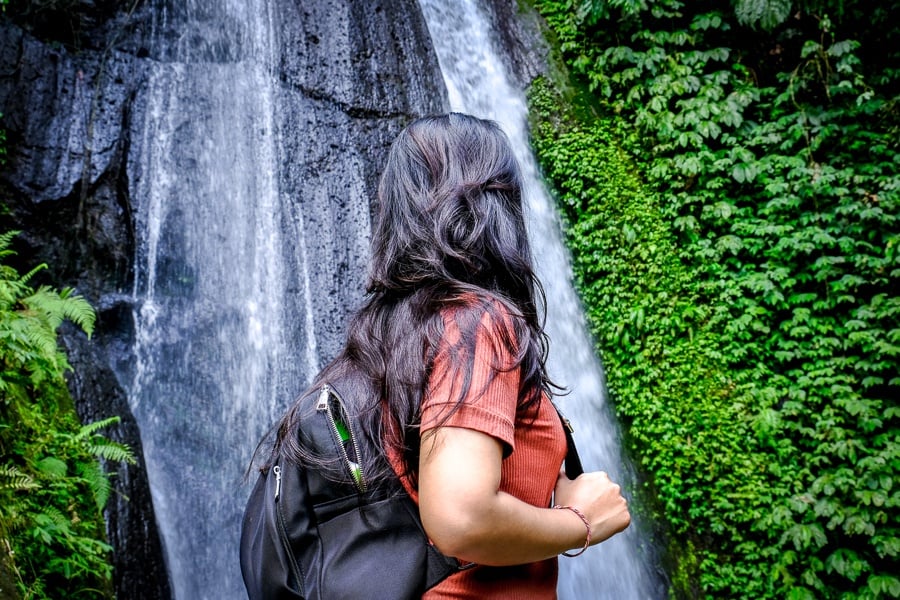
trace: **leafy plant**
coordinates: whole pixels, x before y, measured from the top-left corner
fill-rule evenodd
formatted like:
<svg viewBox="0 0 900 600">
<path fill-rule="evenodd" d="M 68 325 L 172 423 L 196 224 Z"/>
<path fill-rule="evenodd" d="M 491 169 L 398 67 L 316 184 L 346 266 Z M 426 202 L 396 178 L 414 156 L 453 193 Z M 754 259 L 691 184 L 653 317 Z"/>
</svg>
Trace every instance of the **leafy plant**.
<svg viewBox="0 0 900 600">
<path fill-rule="evenodd" d="M 9 550 L 18 589 L 23 598 L 92 597 L 111 597 L 109 553 L 101 511 L 110 495 L 110 484 L 98 460 L 134 462 L 129 449 L 102 436 L 100 430 L 117 422 L 117 416 L 81 426 L 73 410 L 64 376 L 71 368 L 56 339 L 56 330 L 67 318 L 91 335 L 95 315 L 89 304 L 69 288 L 56 292 L 45 285 L 33 290 L 29 281 L 44 267 L 40 266 L 23 275 L 7 264 L 0 264 L 0 449 L 4 457 L 0 470 L 0 539 Z M 0 235 L 0 258 L 8 257 L 15 232 Z"/>
<path fill-rule="evenodd" d="M 539 83 L 532 92 L 536 148 L 569 219 L 575 265 L 617 407 L 658 490 L 677 562 L 673 595 L 748 598 L 900 598 L 897 470 L 900 460 L 897 399 L 900 395 L 900 329 L 898 189 L 898 90 L 897 3 L 736 1 L 731 9 L 707 3 L 686 4 L 676 0 L 579 2 L 536 2 L 558 38 L 563 57 L 593 98 L 598 111 L 560 115 L 554 91 Z M 682 460 L 686 438 L 693 456 L 716 465 Z M 630 172 L 631 183 L 622 184 L 621 172 Z"/>
</svg>

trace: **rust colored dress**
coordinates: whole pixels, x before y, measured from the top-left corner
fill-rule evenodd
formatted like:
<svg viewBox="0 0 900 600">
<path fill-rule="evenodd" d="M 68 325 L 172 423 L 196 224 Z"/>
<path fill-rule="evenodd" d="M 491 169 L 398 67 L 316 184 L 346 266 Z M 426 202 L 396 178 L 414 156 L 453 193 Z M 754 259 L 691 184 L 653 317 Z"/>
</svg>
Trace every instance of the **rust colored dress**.
<svg viewBox="0 0 900 600">
<path fill-rule="evenodd" d="M 560 420 L 548 397 L 522 414 L 516 414 L 519 385 L 519 369 L 504 370 L 495 368 L 498 359 L 512 365 L 512 357 L 499 341 L 500 332 L 485 312 L 476 340 L 474 367 L 468 392 L 461 405 L 457 406 L 459 381 L 449 376 L 446 347 L 438 352 L 428 392 L 421 406 L 422 433 L 438 425 L 469 428 L 494 437 L 505 446 L 499 490 L 537 507 L 549 507 L 561 465 L 566 453 L 566 441 Z M 480 566 L 454 574 L 426 593 L 424 600 L 465 599 L 544 600 L 555 599 L 558 569 L 557 558 L 509 567 Z M 448 347 L 460 339 L 459 329 L 449 314 L 445 316 L 445 339 Z M 414 500 L 418 502 L 417 494 L 406 479 L 401 478 Z"/>
</svg>

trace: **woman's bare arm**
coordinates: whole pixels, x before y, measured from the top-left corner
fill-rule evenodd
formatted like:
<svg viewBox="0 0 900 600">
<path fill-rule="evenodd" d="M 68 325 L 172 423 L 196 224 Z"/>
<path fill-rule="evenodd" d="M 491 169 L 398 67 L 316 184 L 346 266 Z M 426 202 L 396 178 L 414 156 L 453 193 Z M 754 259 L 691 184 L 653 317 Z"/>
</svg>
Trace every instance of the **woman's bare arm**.
<svg viewBox="0 0 900 600">
<path fill-rule="evenodd" d="M 498 566 L 528 563 L 552 557 L 564 551 L 581 548 L 585 542 L 586 527 L 579 517 L 570 511 L 535 507 L 499 490 L 502 456 L 502 443 L 489 435 L 470 429 L 446 426 L 427 431 L 422 438 L 419 471 L 419 501 L 423 524 L 431 540 L 445 554 L 480 564 Z M 589 473 L 571 481 L 562 476 L 557 484 L 556 499 L 558 504 L 573 506 L 583 512 L 592 526 L 592 543 L 597 543 L 624 529 L 631 522 L 628 510 L 619 488 L 602 473 Z"/>
</svg>

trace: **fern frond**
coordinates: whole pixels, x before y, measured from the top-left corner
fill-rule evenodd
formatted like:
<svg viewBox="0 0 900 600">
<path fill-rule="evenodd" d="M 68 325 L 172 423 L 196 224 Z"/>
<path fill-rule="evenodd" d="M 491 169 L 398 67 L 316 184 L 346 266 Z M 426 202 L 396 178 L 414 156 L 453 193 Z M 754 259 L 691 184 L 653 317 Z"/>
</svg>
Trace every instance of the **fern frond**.
<svg viewBox="0 0 900 600">
<path fill-rule="evenodd" d="M 57 292 L 46 286 L 42 286 L 26 297 L 21 299 L 21 304 L 26 307 L 27 313 L 31 316 L 36 317 L 46 323 L 55 335 L 56 330 L 62 323 L 64 316 L 62 304 L 63 300 Z"/>
<path fill-rule="evenodd" d="M 75 295 L 73 288 L 65 288 L 59 293 L 46 286 L 42 286 L 31 295 L 23 299 L 22 303 L 32 310 L 40 312 L 45 315 L 54 330 L 59 327 L 64 319 L 69 319 L 83 330 L 90 338 L 92 334 L 96 318 L 96 314 L 89 302 L 79 295 Z"/>
<path fill-rule="evenodd" d="M 116 462 L 124 462 L 135 465 L 135 459 L 131 450 L 127 445 L 116 442 L 96 433 L 100 430 L 120 422 L 119 416 L 115 416 L 83 425 L 73 439 L 79 441 L 90 439 L 86 449 L 95 457 Z"/>
<path fill-rule="evenodd" d="M 5 489 L 11 489 L 16 491 L 34 489 L 41 487 L 39 483 L 35 482 L 28 474 L 22 472 L 16 467 L 12 465 L 4 465 L 0 467 L 0 488 Z"/>
<path fill-rule="evenodd" d="M 65 302 L 63 308 L 65 317 L 70 320 L 83 330 L 89 338 L 92 336 L 96 319 L 96 312 L 90 303 L 81 295 L 74 294 L 75 290 L 72 288 L 65 288 L 61 291 L 60 296 Z"/>
<path fill-rule="evenodd" d="M 70 520 L 62 511 L 51 505 L 46 505 L 41 508 L 41 512 L 35 515 L 34 520 L 35 524 L 43 530 L 56 530 L 67 534 L 70 530 Z M 45 541 L 50 541 L 50 538 Z"/>
<path fill-rule="evenodd" d="M 45 263 L 41 263 L 19 278 L 19 282 L 22 284 L 27 285 L 31 278 L 36 274 L 42 270 L 46 269 L 49 266 Z"/>
<path fill-rule="evenodd" d="M 107 439 L 100 436 L 95 436 L 92 443 L 88 445 L 88 450 L 93 456 L 115 462 L 123 462 L 135 465 L 136 461 L 131 450 L 128 446 Z"/>
<path fill-rule="evenodd" d="M 74 437 L 75 440 L 80 440 L 85 439 L 94 434 L 100 430 L 115 424 L 119 423 L 121 419 L 117 416 L 113 416 L 108 418 L 86 424 L 81 427 L 79 431 Z"/>
<path fill-rule="evenodd" d="M 33 319 L 23 318 L 13 323 L 11 329 L 18 335 L 20 339 L 27 343 L 32 352 L 36 352 L 43 359 L 48 360 L 55 365 L 57 364 L 56 356 L 59 352 L 58 340 L 55 330 L 48 327 L 41 323 L 39 319 Z"/>
<path fill-rule="evenodd" d="M 109 498 L 111 491 L 111 485 L 108 477 L 101 467 L 98 463 L 87 463 L 82 472 L 82 476 L 90 489 L 95 503 L 98 509 L 102 510 L 105 506 Z"/>
<path fill-rule="evenodd" d="M 12 309 L 19 301 L 23 297 L 27 295 L 31 292 L 27 285 L 21 283 L 15 270 L 0 264 L 0 306 L 4 311 Z"/>
<path fill-rule="evenodd" d="M 10 250 L 9 247 L 12 241 L 21 231 L 16 230 L 12 230 L 2 234 L 0 234 L 0 256 L 6 256 L 14 253 L 14 251 Z"/>
<path fill-rule="evenodd" d="M 35 468 L 42 473 L 52 478 L 57 478 L 64 477 L 66 474 L 68 469 L 65 462 L 53 456 L 43 458 L 35 463 Z"/>
</svg>

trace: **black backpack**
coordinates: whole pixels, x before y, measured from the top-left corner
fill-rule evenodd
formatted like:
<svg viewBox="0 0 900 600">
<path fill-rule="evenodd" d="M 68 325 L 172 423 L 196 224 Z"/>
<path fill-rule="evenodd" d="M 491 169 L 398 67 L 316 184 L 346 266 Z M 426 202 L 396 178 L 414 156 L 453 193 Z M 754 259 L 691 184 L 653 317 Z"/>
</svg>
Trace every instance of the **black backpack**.
<svg viewBox="0 0 900 600">
<path fill-rule="evenodd" d="M 260 475 L 250 495 L 243 517 L 240 545 L 240 568 L 250 600 L 276 600 L 283 599 L 328 600 L 378 598 L 397 600 L 419 598 L 425 591 L 462 567 L 457 560 L 442 555 L 427 539 L 415 504 L 398 481 L 372 489 L 358 465 L 375 450 L 373 443 L 358 432 L 352 404 L 345 403 L 342 391 L 353 392 L 353 383 L 346 378 L 322 384 L 301 398 L 298 416 L 301 446 L 322 464 L 321 468 L 306 468 L 278 452 Z"/>
<path fill-rule="evenodd" d="M 344 374 L 322 384 L 298 400 L 300 444 L 305 451 L 316 457 L 317 468 L 307 468 L 289 459 L 284 453 L 277 453 L 259 477 L 251 493 L 243 516 L 240 546 L 241 571 L 250 600 L 332 600 L 368 598 L 399 600 L 416 598 L 454 572 L 474 566 L 443 555 L 428 540 L 421 523 L 418 509 L 398 480 L 372 489 L 358 466 L 377 451 L 377 445 L 358 430 L 355 404 L 348 402 L 361 387 L 355 385 L 352 377 Z M 561 415 L 567 439 L 566 474 L 572 479 L 583 472 L 571 435 L 570 425 Z"/>
</svg>

